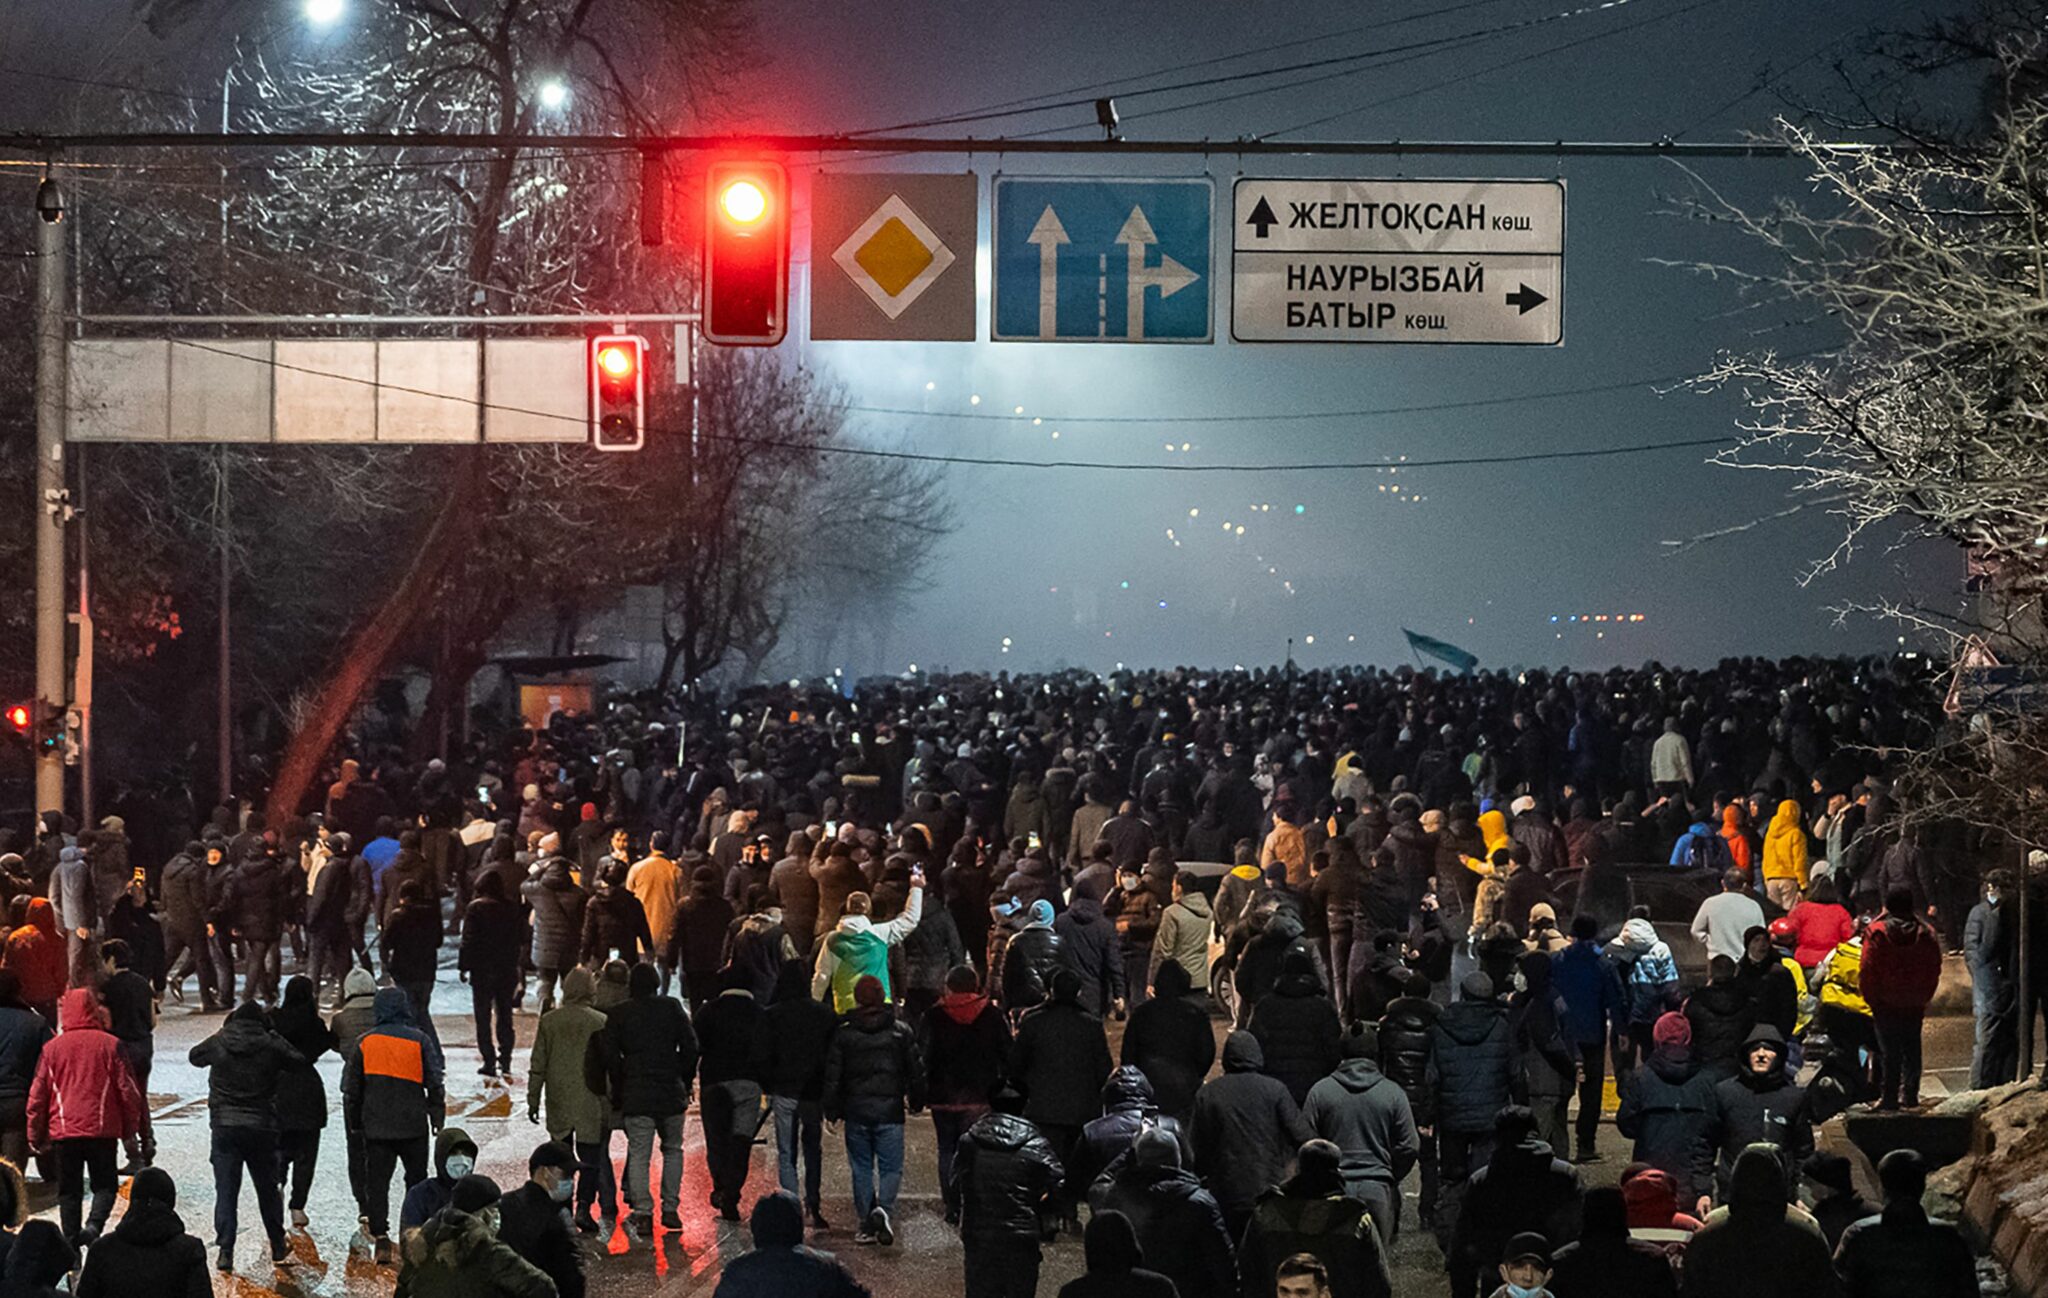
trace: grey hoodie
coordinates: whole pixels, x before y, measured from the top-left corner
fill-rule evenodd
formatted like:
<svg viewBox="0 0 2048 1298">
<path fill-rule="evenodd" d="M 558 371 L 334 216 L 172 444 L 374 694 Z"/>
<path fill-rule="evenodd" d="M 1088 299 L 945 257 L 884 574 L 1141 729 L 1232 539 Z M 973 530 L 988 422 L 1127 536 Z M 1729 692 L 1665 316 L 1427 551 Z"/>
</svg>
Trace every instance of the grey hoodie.
<svg viewBox="0 0 2048 1298">
<path fill-rule="evenodd" d="M 1346 1058 L 1332 1073 L 1311 1088 L 1303 1107 L 1303 1116 L 1319 1137 L 1334 1142 L 1342 1152 L 1340 1168 L 1348 1193 L 1371 1181 L 1384 1186 L 1397 1186 L 1417 1160 L 1421 1146 L 1406 1093 L 1383 1074 L 1377 1061 L 1369 1057 Z"/>
</svg>

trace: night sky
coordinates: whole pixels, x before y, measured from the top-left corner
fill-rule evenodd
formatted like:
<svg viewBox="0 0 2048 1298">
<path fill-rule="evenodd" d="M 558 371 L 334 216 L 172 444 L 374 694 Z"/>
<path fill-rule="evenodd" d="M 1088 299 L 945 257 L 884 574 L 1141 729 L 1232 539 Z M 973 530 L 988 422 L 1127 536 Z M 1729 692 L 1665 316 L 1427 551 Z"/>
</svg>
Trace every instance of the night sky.
<svg viewBox="0 0 2048 1298">
<path fill-rule="evenodd" d="M 959 527 L 935 556 L 928 589 L 849 668 L 1271 664 L 1292 647 L 1300 663 L 1407 662 L 1402 625 L 1470 648 L 1488 665 L 1706 662 L 1728 654 L 1858 653 L 1896 646 L 1895 629 L 1860 617 L 1838 626 L 1833 606 L 1886 594 L 1942 595 L 1960 585 L 1961 557 L 1936 545 L 1861 548 L 1844 571 L 1799 581 L 1838 541 L 1841 523 L 1816 509 L 1677 553 L 1669 544 L 1784 510 L 1786 479 L 1711 467 L 1699 448 L 1578 461 L 1367 472 L 1180 474 L 977 467 L 948 471 Z M 1658 214 L 1689 178 L 1667 160 L 1250 159 L 1243 173 L 1305 176 L 1561 176 L 1568 185 L 1565 338 L 1562 348 L 1233 345 L 1220 291 L 1214 345 L 1185 347 L 963 343 L 808 343 L 806 226 L 798 214 L 791 353 L 845 383 L 864 442 L 943 454 L 1178 465 L 1464 458 L 1629 445 L 1731 434 L 1742 405 L 1733 395 L 1656 394 L 1727 348 L 1810 349 L 1826 340 L 1658 259 L 1753 257 L 1729 232 Z M 1289 90 L 1244 95 L 1284 78 L 1145 97 L 1142 87 L 1414 43 L 1586 7 L 1574 0 L 1403 0 L 1388 4 L 905 0 L 762 0 L 767 59 L 718 125 L 797 132 L 878 127 L 1115 81 L 1128 139 L 1234 139 L 1330 117 L 1282 139 L 1737 139 L 1796 102 L 1835 94 L 1831 63 L 1856 54 L 1868 25 L 1900 26 L 1932 11 L 1913 0 L 1787 5 L 1768 0 L 1637 0 Z M 38 66 L 176 76 L 123 4 L 0 0 L 0 44 L 38 50 Z M 1237 157 L 1110 161 L 999 154 L 992 147 L 964 164 L 985 177 L 1074 173 L 1214 177 L 1223 224 Z M 1694 165 L 1720 192 L 1753 205 L 1808 188 L 1797 162 L 1705 160 Z M 1086 107 L 943 129 L 980 135 L 1063 127 L 1076 139 L 1098 134 Z M 0 126 L 48 125 L 28 82 L 0 85 Z M 1475 403 L 1455 409 L 1284 422 L 1237 417 Z M 828 165 L 877 170 L 960 170 L 963 159 L 912 158 Z M 1147 73 L 1299 40 L 1285 49 L 1146 79 Z M 1620 383 L 1629 389 L 1542 399 L 1540 394 Z M 987 246 L 981 248 L 982 334 L 987 337 Z M 1573 613 L 1630 620 L 1572 624 Z M 1160 112 L 1228 93 L 1232 101 Z M 1765 72 L 1783 79 L 1746 96 Z M 816 164 L 791 160 L 801 182 Z"/>
</svg>

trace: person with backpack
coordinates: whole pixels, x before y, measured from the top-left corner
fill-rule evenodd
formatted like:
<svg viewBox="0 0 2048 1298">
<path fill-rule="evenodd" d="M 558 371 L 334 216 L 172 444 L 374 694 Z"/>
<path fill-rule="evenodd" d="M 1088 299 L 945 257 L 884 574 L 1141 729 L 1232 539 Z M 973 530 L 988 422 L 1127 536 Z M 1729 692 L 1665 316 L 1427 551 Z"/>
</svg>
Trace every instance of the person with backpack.
<svg viewBox="0 0 2048 1298">
<path fill-rule="evenodd" d="M 1671 866 L 1695 870 L 1707 870 L 1719 874 L 1736 867 L 1726 839 L 1707 821 L 1702 819 L 1693 822 L 1674 844 L 1669 862 Z"/>
</svg>

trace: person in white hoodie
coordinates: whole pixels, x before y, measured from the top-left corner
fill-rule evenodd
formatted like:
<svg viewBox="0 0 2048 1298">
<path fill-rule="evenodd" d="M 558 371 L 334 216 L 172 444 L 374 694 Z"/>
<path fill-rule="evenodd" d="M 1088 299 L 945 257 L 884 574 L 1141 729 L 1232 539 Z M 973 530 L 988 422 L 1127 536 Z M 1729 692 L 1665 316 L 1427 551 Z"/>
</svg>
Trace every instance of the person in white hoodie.
<svg viewBox="0 0 2048 1298">
<path fill-rule="evenodd" d="M 904 913 L 891 920 L 877 924 L 868 917 L 873 903 L 868 893 L 857 891 L 848 895 L 842 919 L 820 945 L 812 982 L 812 997 L 821 999 L 830 988 L 835 1011 L 843 1015 L 855 1007 L 853 988 L 862 976 L 872 975 L 881 982 L 886 1000 L 895 1000 L 889 974 L 889 948 L 901 943 L 917 926 L 922 916 L 925 877 L 921 867 L 911 868 L 911 889 Z"/>
</svg>

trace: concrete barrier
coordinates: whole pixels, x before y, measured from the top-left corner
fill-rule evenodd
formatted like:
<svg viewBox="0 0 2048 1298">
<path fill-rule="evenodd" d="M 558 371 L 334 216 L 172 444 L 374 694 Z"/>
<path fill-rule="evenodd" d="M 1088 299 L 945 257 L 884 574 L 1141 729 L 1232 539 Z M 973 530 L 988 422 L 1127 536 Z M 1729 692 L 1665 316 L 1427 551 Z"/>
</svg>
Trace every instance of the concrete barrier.
<svg viewBox="0 0 2048 1298">
<path fill-rule="evenodd" d="M 1929 1177 L 1928 1211 L 1957 1218 L 1976 1246 L 1989 1252 L 2008 1270 L 2013 1294 L 2048 1297 L 2048 1094 L 2031 1082 L 2018 1082 L 2000 1088 L 1956 1094 L 1935 1107 L 1928 1116 L 1971 1122 L 1969 1153 Z"/>
</svg>

